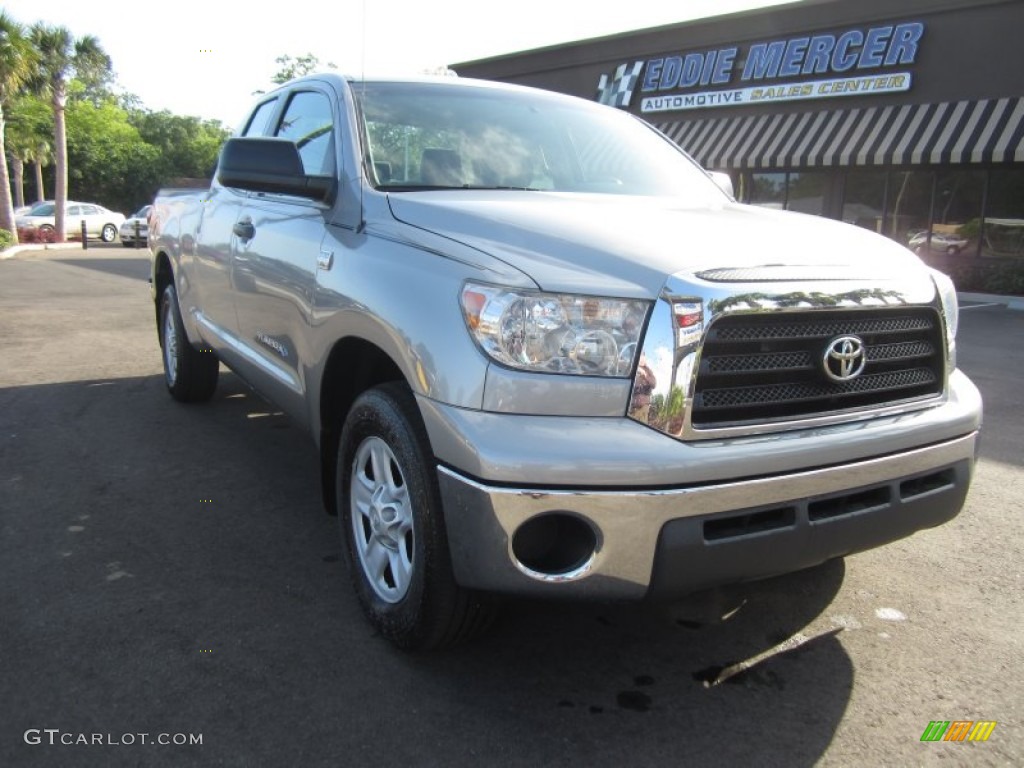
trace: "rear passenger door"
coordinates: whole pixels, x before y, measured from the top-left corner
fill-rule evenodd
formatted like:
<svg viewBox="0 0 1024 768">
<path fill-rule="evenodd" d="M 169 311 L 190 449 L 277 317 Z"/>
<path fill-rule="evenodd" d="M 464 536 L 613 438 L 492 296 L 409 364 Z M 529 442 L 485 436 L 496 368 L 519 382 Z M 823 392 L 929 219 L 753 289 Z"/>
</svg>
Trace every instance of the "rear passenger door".
<svg viewBox="0 0 1024 768">
<path fill-rule="evenodd" d="M 243 364 L 250 381 L 301 423 L 306 417 L 304 395 L 306 388 L 304 364 L 308 358 L 308 343 L 317 269 L 329 205 L 289 195 L 250 192 L 237 225 L 252 236 L 237 238 L 232 264 L 232 281 L 241 342 L 249 351 Z M 339 164 L 335 131 L 339 121 L 336 112 L 336 98 L 308 81 L 287 94 L 281 115 L 270 134 L 296 143 L 306 174 L 337 176 Z"/>
</svg>

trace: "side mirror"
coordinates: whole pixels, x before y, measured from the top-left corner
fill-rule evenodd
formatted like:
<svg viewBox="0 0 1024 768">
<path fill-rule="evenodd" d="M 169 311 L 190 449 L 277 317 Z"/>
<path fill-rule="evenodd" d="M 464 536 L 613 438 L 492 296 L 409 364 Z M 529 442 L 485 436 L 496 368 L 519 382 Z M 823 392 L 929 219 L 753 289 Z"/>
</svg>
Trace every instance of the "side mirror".
<svg viewBox="0 0 1024 768">
<path fill-rule="evenodd" d="M 305 174 L 297 146 L 286 139 L 242 137 L 229 139 L 222 149 L 217 170 L 217 179 L 223 186 L 252 191 L 294 195 L 330 204 L 334 200 L 337 190 L 337 179 L 329 176 L 314 176 Z"/>
<path fill-rule="evenodd" d="M 714 171 L 705 171 L 711 179 L 730 199 L 735 200 L 734 188 L 731 177 L 728 173 Z"/>
</svg>

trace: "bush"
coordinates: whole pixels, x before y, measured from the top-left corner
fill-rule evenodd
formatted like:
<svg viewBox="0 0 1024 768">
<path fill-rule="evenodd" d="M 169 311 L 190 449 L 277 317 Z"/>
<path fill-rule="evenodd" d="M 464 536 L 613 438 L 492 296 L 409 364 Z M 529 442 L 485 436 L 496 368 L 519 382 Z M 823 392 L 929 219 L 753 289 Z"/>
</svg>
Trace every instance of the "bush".
<svg viewBox="0 0 1024 768">
<path fill-rule="evenodd" d="M 1024 295 L 1024 259 L 1018 258 L 981 261 L 977 263 L 959 264 L 949 270 L 950 275 L 959 291 L 976 292 L 1020 296 Z"/>
<path fill-rule="evenodd" d="M 14 236 L 8 231 L 0 228 L 0 251 L 2 251 L 14 244 Z"/>
</svg>

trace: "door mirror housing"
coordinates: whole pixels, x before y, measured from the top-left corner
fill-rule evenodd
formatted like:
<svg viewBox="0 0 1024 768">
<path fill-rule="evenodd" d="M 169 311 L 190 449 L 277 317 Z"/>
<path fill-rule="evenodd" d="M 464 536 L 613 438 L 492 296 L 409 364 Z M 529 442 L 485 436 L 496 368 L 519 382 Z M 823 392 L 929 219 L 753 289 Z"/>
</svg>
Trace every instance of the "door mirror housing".
<svg viewBox="0 0 1024 768">
<path fill-rule="evenodd" d="M 316 176 L 305 174 L 297 146 L 287 139 L 258 137 L 239 137 L 229 139 L 222 149 L 217 170 L 217 180 L 224 186 L 250 191 L 294 195 L 329 204 L 333 203 L 337 192 L 337 179 L 330 176 Z"/>
</svg>

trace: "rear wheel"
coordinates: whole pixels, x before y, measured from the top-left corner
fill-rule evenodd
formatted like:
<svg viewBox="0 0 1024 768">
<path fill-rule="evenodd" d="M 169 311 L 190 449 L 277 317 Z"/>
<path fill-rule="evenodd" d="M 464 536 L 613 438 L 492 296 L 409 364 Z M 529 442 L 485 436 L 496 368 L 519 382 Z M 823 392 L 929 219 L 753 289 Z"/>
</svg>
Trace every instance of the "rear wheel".
<svg viewBox="0 0 1024 768">
<path fill-rule="evenodd" d="M 112 224 L 109 223 L 104 225 L 101 231 L 101 238 L 103 242 L 108 243 L 112 242 L 116 239 L 117 233 L 117 228 Z"/>
<path fill-rule="evenodd" d="M 54 227 L 47 224 L 39 226 L 37 237 L 39 242 L 46 243 L 51 243 L 55 241 L 56 235 Z"/>
<path fill-rule="evenodd" d="M 195 349 L 189 341 L 183 327 L 174 285 L 168 283 L 162 295 L 160 313 L 160 340 L 163 356 L 165 383 L 171 395 L 180 402 L 201 402 L 209 399 L 215 391 L 219 373 L 219 361 L 211 349 Z"/>
<path fill-rule="evenodd" d="M 370 389 L 357 399 L 345 422 L 340 439 L 337 470 L 337 506 L 354 588 L 366 616 L 379 632 L 400 647 L 411 651 L 449 646 L 480 632 L 490 624 L 494 606 L 477 594 L 458 586 L 454 579 L 436 476 L 436 466 L 413 396 L 404 385 L 392 383 Z"/>
</svg>

